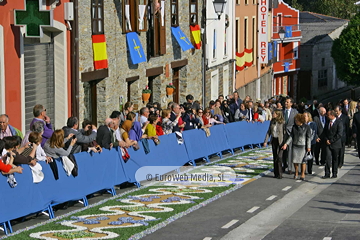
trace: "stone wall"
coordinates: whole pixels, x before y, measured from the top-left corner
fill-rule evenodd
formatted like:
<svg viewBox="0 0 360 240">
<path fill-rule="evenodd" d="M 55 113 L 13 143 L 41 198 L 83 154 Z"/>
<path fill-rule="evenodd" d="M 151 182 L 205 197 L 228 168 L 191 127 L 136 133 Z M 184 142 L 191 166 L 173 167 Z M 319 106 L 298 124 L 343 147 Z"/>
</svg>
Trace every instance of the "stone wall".
<svg viewBox="0 0 360 240">
<path fill-rule="evenodd" d="M 153 81 L 154 92 L 153 101 L 159 101 L 163 107 L 172 100 L 172 96 L 166 97 L 166 85 L 172 82 L 172 75 L 171 62 L 186 59 L 188 60 L 188 64 L 180 69 L 180 102 L 184 102 L 186 94 L 192 94 L 194 98 L 202 101 L 202 91 L 200 91 L 202 84 L 201 72 L 202 66 L 202 54 L 201 50 L 189 50 L 183 53 L 171 32 L 170 15 L 170 1 L 166 1 L 165 9 L 166 29 L 166 54 L 162 56 L 149 58 L 147 62 L 140 63 L 136 65 L 132 64 L 127 47 L 126 40 L 126 36 L 122 31 L 122 0 L 118 1 L 104 1 L 104 13 L 105 32 L 107 48 L 109 76 L 101 81 L 97 85 L 97 114 L 98 123 L 101 123 L 114 110 L 119 110 L 119 99 L 122 95 L 125 103 L 128 98 L 128 84 L 125 78 L 139 76 L 139 79 L 131 83 L 130 92 L 130 100 L 140 109 L 144 104 L 141 98 L 142 91 L 148 83 L 148 77 L 146 77 L 146 69 L 157 67 L 163 67 L 164 73 L 156 77 Z M 79 59 L 80 63 L 79 75 L 84 72 L 93 71 L 93 55 L 91 37 L 91 12 L 90 8 L 91 4 L 91 0 L 83 0 L 79 2 L 79 41 L 80 55 Z M 179 0 L 179 19 L 180 27 L 185 34 L 190 40 L 189 17 L 189 1 L 185 0 Z M 89 116 L 89 105 L 88 96 L 89 92 L 85 84 L 80 82 L 79 102 L 80 108 L 80 122 L 84 118 Z M 146 40 L 146 32 L 140 32 L 139 37 L 145 53 L 147 53 Z M 199 20 L 201 17 L 202 1 L 198 0 Z"/>
</svg>

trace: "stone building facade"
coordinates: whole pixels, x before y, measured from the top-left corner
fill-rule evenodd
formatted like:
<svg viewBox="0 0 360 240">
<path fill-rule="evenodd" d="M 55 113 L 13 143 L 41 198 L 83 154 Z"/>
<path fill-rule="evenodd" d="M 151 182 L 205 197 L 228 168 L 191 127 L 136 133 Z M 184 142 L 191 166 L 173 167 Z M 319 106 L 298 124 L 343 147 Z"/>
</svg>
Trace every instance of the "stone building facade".
<svg viewBox="0 0 360 240">
<path fill-rule="evenodd" d="M 319 99 L 333 91 L 347 86 L 346 84 L 339 79 L 336 72 L 335 64 L 331 55 L 331 50 L 334 39 L 338 38 L 343 30 L 348 24 L 348 20 L 336 18 L 329 16 L 308 12 L 300 12 L 300 26 L 303 33 L 303 37 L 301 40 L 301 50 L 300 54 L 301 68 L 298 75 L 298 99 L 304 99 L 311 100 L 315 98 Z"/>
<path fill-rule="evenodd" d="M 91 7 L 95 0 L 79 1 L 79 50 L 79 72 L 80 78 L 79 101 L 80 109 L 79 116 L 80 120 L 87 118 L 99 124 L 115 110 L 119 110 L 121 105 L 128 101 L 134 102 L 135 111 L 146 105 L 142 100 L 142 90 L 149 85 L 152 90 L 152 97 L 149 101 L 158 102 L 165 108 L 169 102 L 175 100 L 180 103 L 185 102 L 186 94 L 192 94 L 196 100 L 202 101 L 202 51 L 194 48 L 183 52 L 171 31 L 172 15 L 170 1 L 141 1 L 147 5 L 147 10 L 156 3 L 161 4 L 161 12 L 165 17 L 165 26 L 166 52 L 156 57 L 150 57 L 149 52 L 153 50 L 147 45 L 148 32 L 138 32 L 137 34 L 146 56 L 146 61 L 136 64 L 132 63 L 123 26 L 124 12 L 124 0 L 116 1 L 103 1 L 104 33 L 106 38 L 108 69 L 94 70 L 92 42 L 92 11 Z M 197 11 L 197 19 L 201 19 L 202 0 L 178 0 L 178 25 L 187 38 L 191 40 L 190 23 L 190 3 L 196 3 Z M 170 82 L 177 86 L 174 96 L 166 96 L 166 87 Z M 145 19 L 147 25 L 150 23 Z M 145 18 L 150 14 L 146 13 Z"/>
</svg>

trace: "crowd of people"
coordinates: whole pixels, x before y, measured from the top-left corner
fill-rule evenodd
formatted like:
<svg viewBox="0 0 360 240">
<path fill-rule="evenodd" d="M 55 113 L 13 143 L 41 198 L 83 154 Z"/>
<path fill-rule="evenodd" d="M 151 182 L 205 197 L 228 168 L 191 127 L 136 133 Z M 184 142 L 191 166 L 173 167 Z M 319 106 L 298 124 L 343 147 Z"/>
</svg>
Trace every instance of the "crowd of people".
<svg viewBox="0 0 360 240">
<path fill-rule="evenodd" d="M 358 147 L 360 140 L 360 102 L 346 99 L 340 101 L 334 105 L 331 103 L 326 104 L 320 103 L 316 100 L 309 106 L 302 103 L 296 105 L 291 98 L 285 98 L 277 103 L 276 108 L 273 112 L 273 119 L 272 119 L 264 141 L 264 146 L 266 146 L 270 136 L 274 160 L 274 177 L 281 179 L 283 173 L 287 169 L 289 174 L 294 173 L 294 179 L 299 179 L 299 171 L 301 175 L 300 179 L 305 181 L 305 174 L 312 174 L 313 163 L 325 166 L 325 175 L 321 178 L 337 178 L 339 169 L 344 165 L 344 157 L 346 145 L 350 148 L 353 146 L 358 150 L 358 156 L 360 156 L 360 151 Z"/>
<path fill-rule="evenodd" d="M 163 109 L 159 102 L 149 103 L 135 113 L 133 102 L 127 102 L 121 111 L 113 111 L 101 126 L 97 127 L 94 123 L 86 119 L 80 124 L 79 119 L 73 116 L 68 119 L 66 125 L 61 129 L 53 129 L 50 118 L 46 115 L 46 108 L 39 104 L 34 106 L 33 111 L 34 117 L 25 136 L 17 129 L 11 126 L 9 117 L 5 114 L 0 115 L 0 149 L 2 156 L 0 163 L 0 170 L 5 174 L 22 173 L 21 164 L 28 164 L 35 171 L 39 171 L 37 161 L 46 161 L 49 165 L 53 164 L 55 158 L 68 157 L 73 161 L 71 155 L 82 151 L 93 152 L 101 152 L 103 148 L 108 149 L 115 147 L 120 147 L 124 160 L 129 158 L 126 148 L 132 147 L 137 151 L 140 142 L 151 140 L 156 144 L 161 144 L 158 136 L 195 129 L 203 129 L 209 136 L 211 127 L 218 124 L 226 124 L 237 121 L 258 122 L 271 121 L 264 143 L 265 147 L 271 136 L 271 142 L 274 158 L 274 169 L 275 177 L 282 178 L 282 173 L 287 169 L 290 174 L 294 171 L 294 178 L 298 178 L 299 169 L 301 169 L 301 179 L 305 179 L 306 165 L 308 174 L 312 174 L 313 161 L 317 164 L 325 165 L 325 178 L 330 177 L 330 168 L 332 168 L 333 177 L 337 177 L 337 169 L 342 167 L 344 163 L 344 154 L 345 144 L 350 144 L 352 138 L 358 136 L 357 128 L 360 132 L 360 115 L 356 113 L 360 106 L 354 101 L 344 100 L 334 107 L 330 104 L 324 105 L 315 101 L 309 107 L 302 103 L 296 105 L 291 98 L 280 96 L 275 97 L 263 102 L 259 99 L 252 100 L 250 96 L 240 99 L 238 92 L 225 96 L 221 95 L 214 101 L 210 101 L 208 106 L 204 106 L 191 95 L 186 95 L 186 102 L 182 104 L 171 102 Z M 312 160 L 304 161 L 314 155 Z"/>
</svg>

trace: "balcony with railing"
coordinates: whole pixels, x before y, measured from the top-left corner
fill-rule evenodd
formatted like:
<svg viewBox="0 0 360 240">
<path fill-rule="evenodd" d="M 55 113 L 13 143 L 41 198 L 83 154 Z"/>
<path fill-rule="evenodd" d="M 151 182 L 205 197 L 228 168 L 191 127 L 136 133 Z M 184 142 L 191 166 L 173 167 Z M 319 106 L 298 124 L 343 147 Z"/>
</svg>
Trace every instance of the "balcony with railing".
<svg viewBox="0 0 360 240">
<path fill-rule="evenodd" d="M 285 63 L 289 63 L 289 71 L 294 71 L 300 67 L 300 61 L 301 60 L 292 58 L 290 59 L 282 59 L 278 61 L 273 64 L 274 72 L 278 72 L 277 73 L 281 72 L 285 72 L 285 71 L 284 67 Z"/>
<path fill-rule="evenodd" d="M 285 31 L 289 31 L 291 28 L 291 37 L 288 38 L 293 39 L 297 39 L 301 37 L 301 32 L 300 25 L 298 24 L 294 25 L 293 25 L 275 26 L 274 24 L 273 29 L 273 39 L 279 39 L 279 34 L 280 29 L 283 29 Z M 291 41 L 293 41 L 292 39 Z"/>
<path fill-rule="evenodd" d="M 293 25 L 281 26 L 275 26 L 274 24 L 273 29 L 273 33 L 278 33 L 281 28 L 284 28 L 282 29 L 286 30 L 286 27 L 291 27 L 292 32 L 298 31 L 302 31 L 300 30 L 300 26 L 298 23 L 297 25 Z"/>
</svg>

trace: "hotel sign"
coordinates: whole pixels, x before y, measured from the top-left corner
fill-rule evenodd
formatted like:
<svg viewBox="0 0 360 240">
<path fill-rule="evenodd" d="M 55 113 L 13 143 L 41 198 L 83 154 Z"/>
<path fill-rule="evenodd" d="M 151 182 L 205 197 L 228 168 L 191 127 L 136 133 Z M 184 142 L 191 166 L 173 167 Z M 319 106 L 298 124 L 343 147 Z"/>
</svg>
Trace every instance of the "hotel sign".
<svg viewBox="0 0 360 240">
<path fill-rule="evenodd" d="M 259 62 L 267 64 L 268 62 L 268 12 L 269 0 L 259 0 L 258 11 L 258 26 L 259 32 L 258 36 L 259 42 L 258 40 L 259 48 Z"/>
</svg>

